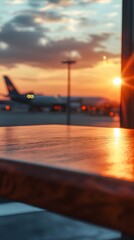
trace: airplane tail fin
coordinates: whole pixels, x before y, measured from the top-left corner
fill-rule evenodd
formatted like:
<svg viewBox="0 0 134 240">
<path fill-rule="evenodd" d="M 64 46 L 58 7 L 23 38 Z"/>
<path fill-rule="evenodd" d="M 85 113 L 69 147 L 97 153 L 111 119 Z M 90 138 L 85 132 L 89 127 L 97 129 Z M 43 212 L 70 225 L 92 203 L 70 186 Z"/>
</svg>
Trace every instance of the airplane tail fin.
<svg viewBox="0 0 134 240">
<path fill-rule="evenodd" d="M 5 80 L 6 86 L 10 97 L 16 96 L 20 95 L 18 91 L 14 85 L 11 81 L 8 76 L 3 76 Z"/>
</svg>

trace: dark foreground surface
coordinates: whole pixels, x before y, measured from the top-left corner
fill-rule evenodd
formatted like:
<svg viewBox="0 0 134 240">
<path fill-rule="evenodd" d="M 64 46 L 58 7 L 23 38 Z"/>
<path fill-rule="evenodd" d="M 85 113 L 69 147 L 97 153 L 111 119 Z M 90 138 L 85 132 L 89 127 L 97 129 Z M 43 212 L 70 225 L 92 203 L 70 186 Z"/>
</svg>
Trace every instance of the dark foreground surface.
<svg viewBox="0 0 134 240">
<path fill-rule="evenodd" d="M 119 237 L 120 237 L 120 233 L 112 231 L 102 228 L 87 224 L 63 217 L 60 216 L 55 214 L 44 211 L 40 212 L 32 213 L 29 213 L 0 217 L 0 239 L 5 240 L 77 240 L 91 240 L 95 239 L 99 240 L 112 239 Z"/>
</svg>

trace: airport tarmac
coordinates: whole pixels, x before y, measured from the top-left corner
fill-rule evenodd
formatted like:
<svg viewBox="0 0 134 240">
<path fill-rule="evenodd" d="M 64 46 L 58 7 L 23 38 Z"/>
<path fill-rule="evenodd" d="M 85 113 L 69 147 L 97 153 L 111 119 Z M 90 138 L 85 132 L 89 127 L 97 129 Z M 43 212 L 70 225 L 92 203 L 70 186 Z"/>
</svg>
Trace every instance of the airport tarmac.
<svg viewBox="0 0 134 240">
<path fill-rule="evenodd" d="M 43 112 L 37 113 L 23 112 L 7 112 L 1 111 L 0 114 L 0 126 L 18 126 L 27 125 L 31 125 L 54 124 L 66 124 L 67 122 L 67 114 L 65 113 L 57 112 Z M 119 127 L 119 117 L 96 116 L 90 116 L 89 114 L 81 113 L 71 113 L 71 125 L 93 126 L 108 127 Z"/>
</svg>

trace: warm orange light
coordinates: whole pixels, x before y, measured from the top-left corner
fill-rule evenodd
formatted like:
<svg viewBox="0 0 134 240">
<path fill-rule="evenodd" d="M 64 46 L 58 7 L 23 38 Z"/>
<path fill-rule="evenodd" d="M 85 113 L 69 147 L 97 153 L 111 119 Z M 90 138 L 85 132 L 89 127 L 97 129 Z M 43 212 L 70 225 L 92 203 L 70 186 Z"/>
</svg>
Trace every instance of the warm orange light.
<svg viewBox="0 0 134 240">
<path fill-rule="evenodd" d="M 5 108 L 8 112 L 10 110 L 10 106 L 8 105 L 7 104 Z"/>
<path fill-rule="evenodd" d="M 116 77 L 113 81 L 113 84 L 117 86 L 120 86 L 122 81 L 120 77 Z"/>
<path fill-rule="evenodd" d="M 86 109 L 87 109 L 85 105 L 84 105 L 81 107 L 82 111 L 86 111 Z"/>
<path fill-rule="evenodd" d="M 114 133 L 114 137 L 117 138 L 121 137 L 120 136 L 120 132 L 121 132 L 120 128 L 115 128 L 113 129 Z"/>
<path fill-rule="evenodd" d="M 112 112 L 109 112 L 109 116 L 112 117 L 114 116 L 114 112 L 110 111 Z"/>
<path fill-rule="evenodd" d="M 61 110 L 61 106 L 57 105 L 55 105 L 54 108 L 55 111 L 60 111 Z"/>
</svg>

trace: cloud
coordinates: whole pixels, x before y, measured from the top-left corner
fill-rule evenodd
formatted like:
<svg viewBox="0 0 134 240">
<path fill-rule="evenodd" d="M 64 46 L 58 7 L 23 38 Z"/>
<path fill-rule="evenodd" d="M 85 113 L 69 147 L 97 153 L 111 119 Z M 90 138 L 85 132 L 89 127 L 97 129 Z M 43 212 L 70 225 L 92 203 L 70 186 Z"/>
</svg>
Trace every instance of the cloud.
<svg viewBox="0 0 134 240">
<path fill-rule="evenodd" d="M 88 4 L 93 3 L 91 4 L 96 3 L 105 4 L 110 3 L 113 1 L 111 0 L 79 0 L 79 4 Z"/>
<path fill-rule="evenodd" d="M 16 26 L 17 27 L 30 27 L 28 26 L 36 27 L 37 25 L 34 20 L 34 16 L 25 14 L 26 15 L 21 15 L 17 16 L 11 21 L 10 25 L 6 24 L 4 28 L 6 28 L 6 26 L 8 26 L 12 28 Z"/>
<path fill-rule="evenodd" d="M 9 0 L 5 0 L 4 3 L 5 4 L 9 5 L 13 5 L 22 4 L 26 2 L 26 0 L 11 0 L 13 1 Z"/>
<path fill-rule="evenodd" d="M 8 45 L 5 43 L 1 41 L 0 42 L 0 50 L 4 50 L 8 48 Z"/>
<path fill-rule="evenodd" d="M 45 21 L 48 22 L 58 22 L 63 20 L 63 16 L 62 16 L 59 14 L 55 12 L 51 11 L 47 12 L 38 12 L 34 13 L 34 15 L 36 19 L 40 19 L 40 21 L 45 22 Z"/>
<path fill-rule="evenodd" d="M 108 14 L 109 19 L 110 18 L 118 16 L 118 12 L 112 12 Z"/>
<path fill-rule="evenodd" d="M 48 2 L 50 3 L 57 4 L 61 6 L 69 6 L 73 4 L 73 1 L 71 0 L 66 1 L 68 0 L 49 0 Z"/>
<path fill-rule="evenodd" d="M 67 7 L 80 4 L 98 3 L 107 4 L 105 3 L 109 3 L 112 1 L 110 0 L 76 0 L 78 1 L 74 0 L 38 0 L 40 1 L 36 0 L 27 0 L 27 1 L 30 6 L 35 8 L 44 7 L 44 8 L 53 7 L 54 5 L 63 7 Z M 20 0 L 13 0 L 16 1 L 22 1 Z"/>
<path fill-rule="evenodd" d="M 72 11 L 68 13 L 69 12 L 63 11 L 57 11 L 53 10 L 45 11 L 39 11 L 31 9 L 31 10 L 20 11 L 18 16 L 15 17 L 15 20 L 17 24 L 24 24 L 24 22 L 28 23 L 24 25 L 29 25 L 29 21 L 33 21 L 39 24 L 52 23 L 52 22 L 56 24 L 57 23 L 67 23 L 65 27 L 64 25 L 64 30 L 67 29 L 72 29 L 76 30 L 80 27 L 95 26 L 97 23 L 97 21 L 88 18 L 90 17 L 86 15 L 90 15 L 95 14 L 95 12 L 90 12 L 87 14 L 87 11 L 84 15 L 84 11 Z"/>
<path fill-rule="evenodd" d="M 21 11 L 16 15 L 15 20 L 12 20 L 12 22 L 15 21 L 17 25 L 18 24 L 22 23 L 27 22 L 28 25 L 30 20 L 33 25 L 32 21 L 33 22 L 40 23 L 50 22 L 54 22 L 57 23 L 55 22 L 65 21 L 65 16 L 55 11 L 46 11 L 48 12 L 33 10 L 34 9 L 30 10 Z"/>
<path fill-rule="evenodd" d="M 59 40 L 50 40 L 47 34 L 49 30 L 44 28 L 41 28 L 38 24 L 34 22 L 32 17 L 23 18 L 23 16 L 17 16 L 11 21 L 5 24 L 2 28 L 0 35 L 0 42 L 2 42 L 2 46 L 9 46 L 6 48 L 0 49 L 1 63 L 4 66 L 14 66 L 17 64 L 24 64 L 48 69 L 53 68 L 62 68 L 61 62 L 66 57 L 65 53 L 72 53 L 77 57 L 79 56 L 78 64 L 76 64 L 76 68 L 83 68 L 92 67 L 97 64 L 102 60 L 102 56 L 106 55 L 108 59 L 109 58 L 113 58 L 118 56 L 107 51 L 104 46 L 105 42 L 107 42 L 112 35 L 105 33 L 99 35 L 95 34 L 90 35 L 88 41 L 84 43 L 81 39 L 81 41 L 74 38 L 66 38 Z M 30 31 L 25 26 L 33 27 L 35 31 Z M 24 29 L 22 31 L 18 31 L 17 26 Z"/>
<path fill-rule="evenodd" d="M 96 2 L 101 3 L 108 4 L 106 3 L 111 3 L 113 1 L 111 0 L 96 0 Z"/>
<path fill-rule="evenodd" d="M 27 0 L 27 3 L 32 7 L 37 8 L 43 5 L 45 2 L 44 0 Z"/>
<path fill-rule="evenodd" d="M 47 0 L 49 1 L 43 0 L 38 0 L 40 1 L 36 0 L 27 0 L 27 1 L 30 6 L 36 8 L 34 7 L 40 8 L 38 7 L 43 7 L 51 5 L 53 6 L 54 5 L 58 5 L 64 7 L 73 5 L 73 0 Z"/>
</svg>

